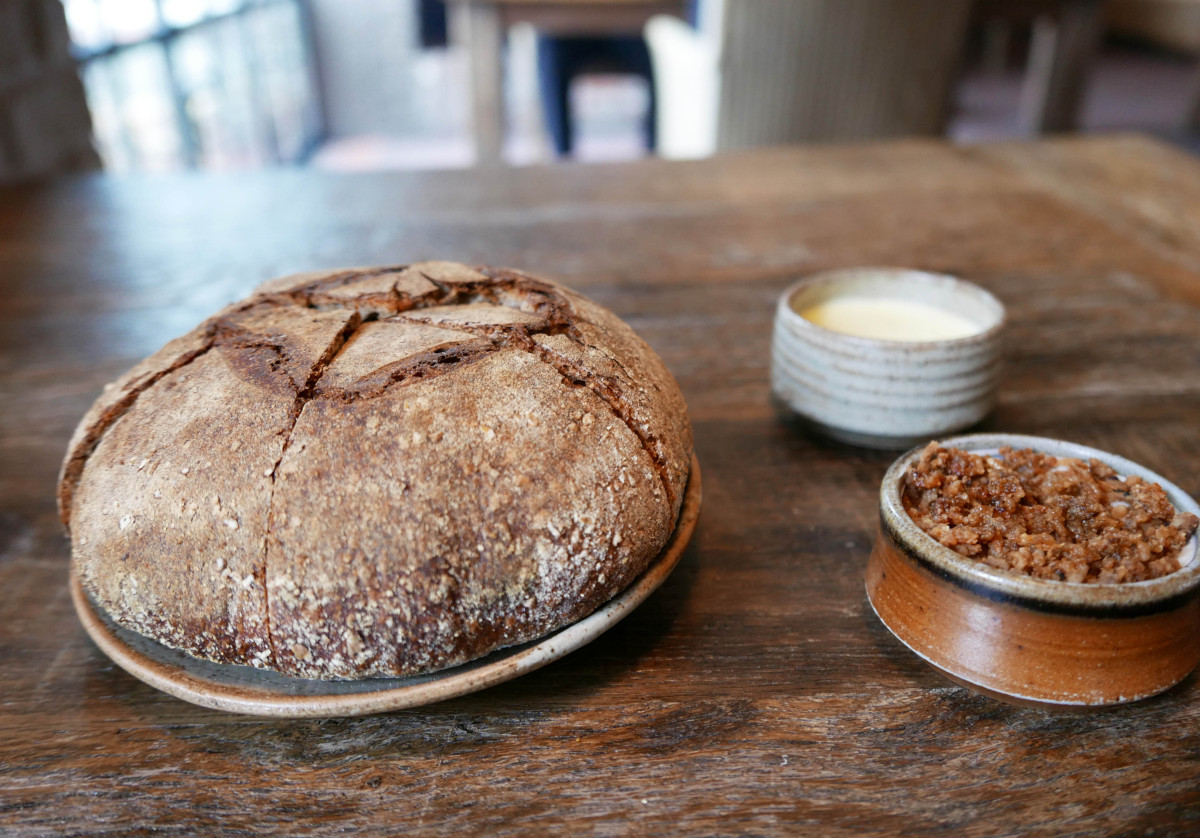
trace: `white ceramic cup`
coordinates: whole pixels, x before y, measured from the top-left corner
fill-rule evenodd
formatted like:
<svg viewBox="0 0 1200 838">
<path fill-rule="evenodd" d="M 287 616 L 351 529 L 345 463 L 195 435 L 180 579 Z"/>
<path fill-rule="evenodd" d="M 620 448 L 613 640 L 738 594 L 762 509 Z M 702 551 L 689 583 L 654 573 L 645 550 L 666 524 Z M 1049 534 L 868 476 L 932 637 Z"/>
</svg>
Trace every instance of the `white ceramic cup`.
<svg viewBox="0 0 1200 838">
<path fill-rule="evenodd" d="M 776 313 L 772 351 L 772 390 L 774 395 L 817 429 L 837 439 L 873 448 L 898 449 L 971 426 L 982 419 L 994 406 L 1000 377 L 1000 338 L 1005 319 L 1005 308 L 994 296 L 978 286 L 951 276 L 897 268 L 850 268 L 815 274 L 794 284 L 781 296 Z M 917 341 L 883 340 L 840 333 L 817 325 L 800 314 L 811 307 L 839 297 L 891 299 L 925 304 L 968 320 L 978 329 L 966 337 L 944 340 Z"/>
</svg>

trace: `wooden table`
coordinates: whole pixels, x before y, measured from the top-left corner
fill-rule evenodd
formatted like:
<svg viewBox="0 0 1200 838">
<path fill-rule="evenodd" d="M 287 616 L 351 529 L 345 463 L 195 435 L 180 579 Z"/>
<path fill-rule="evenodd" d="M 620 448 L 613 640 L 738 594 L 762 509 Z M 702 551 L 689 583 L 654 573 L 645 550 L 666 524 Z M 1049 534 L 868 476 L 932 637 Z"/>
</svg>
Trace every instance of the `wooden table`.
<svg viewBox="0 0 1200 838">
<path fill-rule="evenodd" d="M 1200 163 L 1148 140 L 1131 137 L 958 149 L 932 142 L 735 154 L 705 162 L 354 176 L 299 172 L 119 180 L 98 176 L 0 193 L 0 833 L 8 835 L 170 830 L 187 833 L 374 829 L 432 834 L 798 833 L 998 832 L 1195 834 L 1200 820 L 1200 678 L 1139 705 L 1089 715 L 1011 708 L 949 684 L 900 645 L 871 614 L 861 579 L 875 530 L 878 483 L 892 456 L 811 439 L 778 414 L 768 400 L 768 349 L 774 300 L 796 275 L 841 265 L 897 264 L 962 274 L 992 290 L 1010 307 L 1008 383 L 987 428 L 1062 437 L 1129 456 L 1200 496 Z M 568 281 L 622 314 L 664 357 L 688 397 L 704 474 L 705 507 L 691 547 L 665 587 L 599 641 L 542 670 L 474 696 L 379 717 L 323 721 L 270 721 L 203 710 L 154 691 L 110 664 L 79 627 L 66 592 L 68 552 L 52 503 L 55 474 L 70 431 L 105 380 L 266 277 L 303 268 L 417 260 L 437 256 L 520 266 Z"/>
<path fill-rule="evenodd" d="M 656 14 L 683 15 L 685 0 L 450 0 L 451 36 L 455 44 L 463 48 L 469 58 L 472 123 L 478 164 L 492 167 L 500 162 L 504 139 L 503 76 L 503 51 L 505 35 L 509 26 L 519 23 L 530 23 L 542 31 L 557 35 L 574 36 L 640 34 L 646 22 Z"/>
</svg>

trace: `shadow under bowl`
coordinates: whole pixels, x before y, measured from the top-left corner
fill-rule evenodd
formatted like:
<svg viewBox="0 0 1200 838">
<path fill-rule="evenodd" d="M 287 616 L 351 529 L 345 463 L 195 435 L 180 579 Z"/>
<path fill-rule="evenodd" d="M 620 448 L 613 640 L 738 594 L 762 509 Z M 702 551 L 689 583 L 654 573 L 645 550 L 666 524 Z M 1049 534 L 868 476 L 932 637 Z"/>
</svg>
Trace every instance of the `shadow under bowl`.
<svg viewBox="0 0 1200 838">
<path fill-rule="evenodd" d="M 954 681 L 986 695 L 1016 704 L 1081 708 L 1118 705 L 1150 697 L 1176 685 L 1200 662 L 1200 560 L 1195 533 L 1180 552 L 1181 569 L 1157 579 L 1130 583 L 1075 583 L 1040 579 L 999 570 L 959 555 L 922 531 L 901 505 L 905 474 L 921 453 L 915 448 L 899 458 L 887 471 L 880 492 L 880 529 L 865 573 L 867 597 L 880 620 L 904 645 Z M 1122 476 L 1134 475 L 1161 485 L 1178 511 L 1200 515 L 1198 503 L 1164 478 L 1124 458 L 1070 442 L 1012 434 L 977 434 L 944 439 L 942 446 L 989 454 L 1003 446 L 1027 448 L 1060 457 L 1102 460 Z"/>
</svg>

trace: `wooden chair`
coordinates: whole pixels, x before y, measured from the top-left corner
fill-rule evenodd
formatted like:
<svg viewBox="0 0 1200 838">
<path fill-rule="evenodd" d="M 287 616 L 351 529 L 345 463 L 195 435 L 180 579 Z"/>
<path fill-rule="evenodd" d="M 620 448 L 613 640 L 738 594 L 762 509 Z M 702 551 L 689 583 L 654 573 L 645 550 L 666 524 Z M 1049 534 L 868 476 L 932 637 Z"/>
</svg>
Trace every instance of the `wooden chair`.
<svg viewBox="0 0 1200 838">
<path fill-rule="evenodd" d="M 689 47 L 690 79 L 677 73 L 670 77 L 669 56 L 655 55 L 656 79 L 661 78 L 659 105 L 666 121 L 681 110 L 669 101 L 706 86 L 717 91 L 710 145 L 717 149 L 800 142 L 853 140 L 944 132 L 967 30 L 971 0 L 725 0 L 701 5 L 700 59 Z M 663 20 L 653 22 L 646 32 L 652 46 L 681 38 L 676 24 Z M 660 120 L 659 141 L 669 157 L 680 132 Z M 718 80 L 715 85 L 697 77 L 705 49 Z M 687 156 L 698 156 L 704 145 L 695 141 L 697 126 L 689 129 Z M 692 112 L 704 112 L 706 104 L 697 101 Z"/>
<path fill-rule="evenodd" d="M 1103 0 L 976 0 L 974 14 L 980 21 L 1032 25 L 1030 52 L 1021 94 L 1019 120 L 1024 131 L 1031 135 L 1075 130 L 1078 126 L 1087 79 L 1103 33 Z"/>
</svg>

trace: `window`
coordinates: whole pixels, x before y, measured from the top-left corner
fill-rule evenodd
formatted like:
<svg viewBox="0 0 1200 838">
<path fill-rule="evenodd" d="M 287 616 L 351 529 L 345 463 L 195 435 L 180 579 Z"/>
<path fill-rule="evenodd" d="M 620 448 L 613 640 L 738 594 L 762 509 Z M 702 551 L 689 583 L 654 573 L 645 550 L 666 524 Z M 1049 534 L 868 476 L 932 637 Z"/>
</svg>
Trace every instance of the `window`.
<svg viewBox="0 0 1200 838">
<path fill-rule="evenodd" d="M 303 0 L 64 0 L 68 23 L 91 108 L 98 149 L 107 168 L 116 171 L 167 171 L 188 168 L 234 169 L 305 161 L 323 136 L 307 9 Z"/>
</svg>

